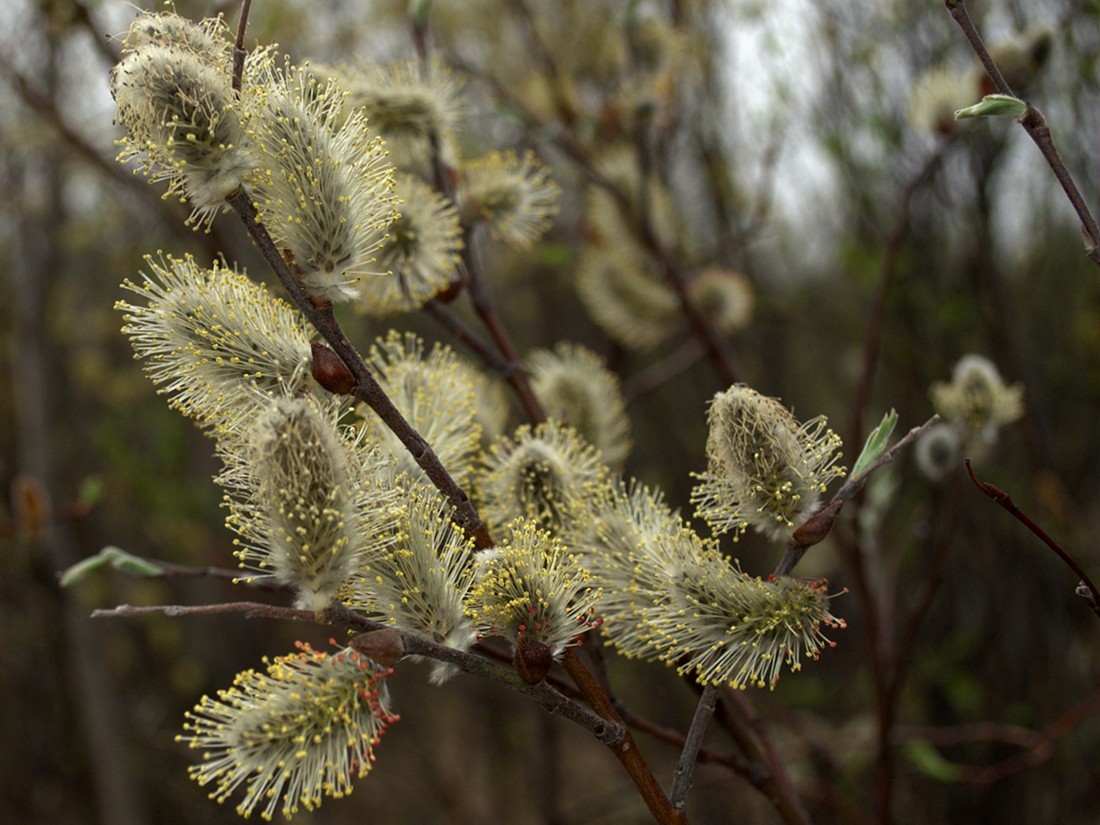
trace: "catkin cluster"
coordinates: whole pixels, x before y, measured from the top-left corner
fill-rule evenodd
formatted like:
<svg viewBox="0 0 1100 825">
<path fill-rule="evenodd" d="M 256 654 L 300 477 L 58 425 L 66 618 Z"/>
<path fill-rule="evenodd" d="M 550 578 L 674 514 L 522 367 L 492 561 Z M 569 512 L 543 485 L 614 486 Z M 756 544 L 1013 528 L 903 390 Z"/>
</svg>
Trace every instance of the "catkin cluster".
<svg viewBox="0 0 1100 825">
<path fill-rule="evenodd" d="M 523 679 L 539 682 L 565 650 L 599 627 L 623 654 L 657 660 L 704 684 L 774 685 L 784 664 L 794 669 L 830 644 L 822 629 L 843 626 L 831 613 L 823 583 L 760 580 L 746 574 L 671 511 L 660 496 L 621 475 L 633 444 L 620 382 L 595 353 L 570 343 L 528 353 L 525 362 L 533 392 L 549 416 L 544 423 L 514 427 L 502 384 L 449 349 L 394 330 L 379 336 L 363 361 L 379 387 L 470 496 L 499 544 L 478 552 L 453 521 L 453 510 L 402 443 L 368 408 L 351 400 L 359 384 L 316 381 L 319 349 L 300 312 L 230 267 L 160 254 L 148 259 L 141 283 L 124 283 L 135 299 L 118 303 L 135 353 L 170 404 L 198 422 L 216 441 L 228 517 L 245 583 L 272 583 L 291 591 L 298 607 L 318 612 L 338 603 L 390 627 L 466 654 L 487 635 L 506 639 Z M 475 232 L 526 251 L 548 231 L 561 193 L 536 155 L 506 150 L 467 159 L 460 154 L 461 86 L 442 65 L 430 61 L 382 67 L 298 65 L 265 48 L 252 51 L 234 78 L 230 34 L 220 19 L 194 23 L 168 13 L 139 15 L 123 39 L 124 57 L 110 77 L 119 123 L 127 132 L 120 157 L 191 204 L 191 221 L 208 227 L 229 199 L 246 197 L 301 286 L 318 307 L 345 300 L 373 320 L 415 310 L 463 283 L 463 257 Z M 239 675 L 233 685 L 189 712 L 181 739 L 206 756 L 191 775 L 221 802 L 243 789 L 240 813 L 290 814 L 345 794 L 370 768 L 381 732 L 392 722 L 384 682 L 388 670 L 352 646 L 327 653 L 305 647 Z M 839 441 L 820 418 L 802 425 L 777 401 L 738 385 L 715 397 L 710 410 L 709 462 L 692 499 L 715 533 L 752 527 L 775 539 L 785 538 L 811 513 L 837 468 Z M 596 322 L 625 347 L 646 350 L 669 340 L 680 327 L 681 299 L 651 270 L 631 228 L 645 204 L 660 240 L 674 237 L 678 223 L 667 192 L 652 180 L 633 181 L 621 157 L 609 151 L 599 174 L 625 184 L 621 202 L 593 187 L 584 204 L 594 243 L 578 262 L 575 286 Z M 730 269 L 709 269 L 691 280 L 686 297 L 723 332 L 731 335 L 749 323 L 754 295 L 747 279 Z M 622 93 L 640 107 L 661 109 L 685 48 L 668 29 L 639 29 L 634 60 L 646 81 Z M 441 684 L 456 668 L 435 662 L 431 679 Z M 969 414 L 974 391 L 952 402 Z"/>
</svg>

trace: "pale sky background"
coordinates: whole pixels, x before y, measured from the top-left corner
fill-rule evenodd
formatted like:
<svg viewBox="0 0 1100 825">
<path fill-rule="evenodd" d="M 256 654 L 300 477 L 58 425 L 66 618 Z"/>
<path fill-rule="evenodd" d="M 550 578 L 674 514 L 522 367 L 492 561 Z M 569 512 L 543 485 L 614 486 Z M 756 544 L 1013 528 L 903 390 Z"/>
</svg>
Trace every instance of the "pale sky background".
<svg viewBox="0 0 1100 825">
<path fill-rule="evenodd" d="M 725 121 L 730 143 L 738 159 L 738 170 L 751 190 L 764 173 L 760 164 L 768 137 L 778 131 L 783 135 L 781 157 L 774 172 L 772 222 L 755 242 L 755 254 L 768 254 L 780 273 L 802 278 L 833 258 L 833 239 L 843 234 L 841 211 L 828 208 L 836 186 L 835 168 L 814 132 L 814 113 L 822 82 L 815 68 L 829 62 L 818 32 L 823 22 L 821 6 L 809 0 L 751 0 L 729 3 L 729 24 L 724 27 L 729 43 L 727 80 L 732 111 Z M 106 154 L 111 154 L 113 108 L 103 64 L 88 36 L 82 35 L 71 44 L 71 58 L 62 66 L 68 121 Z M 30 15 L 31 0 L 0 0 L 0 14 L 11 23 L 0 42 L 9 60 L 32 76 L 27 52 L 36 45 L 24 35 L 35 28 L 19 22 Z M 1018 139 L 1012 148 L 1012 185 L 1049 192 L 1052 199 L 1062 197 L 1030 142 Z M 1026 238 L 1029 219 L 1027 199 L 998 198 L 997 232 L 1012 250 L 1012 238 Z M 96 22 L 106 31 L 123 32 L 136 11 L 129 3 L 107 0 L 93 7 Z M 911 79 L 910 70 L 885 53 L 876 69 L 899 96 L 905 96 Z M 1012 29 L 1007 17 L 994 12 L 986 23 L 991 41 Z M 889 3 L 871 4 L 868 9 L 889 9 Z M 945 12 L 944 28 L 955 27 Z M 860 15 L 873 23 L 873 10 Z M 70 194 L 80 202 L 79 189 Z M 302 44 L 302 50 L 310 54 L 309 44 Z M 5 84 L 0 94 L 11 94 Z"/>
</svg>

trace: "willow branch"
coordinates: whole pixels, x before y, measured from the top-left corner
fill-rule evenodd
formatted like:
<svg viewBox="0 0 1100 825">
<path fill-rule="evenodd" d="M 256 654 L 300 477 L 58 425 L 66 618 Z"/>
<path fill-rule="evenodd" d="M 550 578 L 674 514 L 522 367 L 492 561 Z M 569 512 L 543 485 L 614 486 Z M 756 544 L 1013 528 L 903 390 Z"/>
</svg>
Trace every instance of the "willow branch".
<svg viewBox="0 0 1100 825">
<path fill-rule="evenodd" d="M 1086 720 L 1100 714 L 1100 692 L 1095 692 L 1040 729 L 1032 730 L 1010 725 L 983 723 L 959 726 L 955 728 L 935 728 L 905 727 L 897 731 L 899 741 L 921 740 L 943 746 L 980 742 L 995 742 L 1020 747 L 1022 751 L 985 766 L 957 765 L 956 781 L 979 785 L 989 785 L 1050 760 L 1055 752 L 1055 744 Z"/>
<path fill-rule="evenodd" d="M 120 183 L 131 192 L 138 192 L 153 210 L 160 212 L 167 226 L 177 226 L 182 222 L 175 204 L 154 194 L 153 190 L 119 164 L 106 157 L 66 120 L 58 109 L 54 100 L 26 77 L 0 53 L 0 68 L 8 77 L 23 103 L 40 116 L 65 144 L 99 173 Z M 229 246 L 222 235 L 219 225 L 215 222 L 209 233 L 185 233 L 188 240 L 202 245 L 206 253 L 214 259 Z"/>
<path fill-rule="evenodd" d="M 488 355 L 488 350 L 484 350 L 486 363 L 497 369 L 511 387 L 522 405 L 529 420 L 536 424 L 546 420 L 546 415 L 531 386 L 526 373 L 522 368 L 518 354 L 507 330 L 497 314 L 485 288 L 478 260 L 473 251 L 474 233 L 473 228 L 463 227 L 463 241 L 457 268 L 457 283 L 466 288 L 476 313 L 497 347 L 499 358 Z M 454 188 L 455 172 L 443 158 L 438 134 L 432 129 L 429 136 L 435 188 L 450 202 L 456 203 Z M 431 312 L 437 319 L 444 320 L 435 309 Z M 497 366 L 501 360 L 506 365 L 503 369 Z M 421 52 L 421 60 L 426 59 L 426 52 Z M 482 350 L 475 348 L 475 352 L 482 354 Z"/>
<path fill-rule="evenodd" d="M 830 531 L 837 515 L 845 503 L 859 493 L 873 472 L 894 460 L 896 456 L 929 428 L 939 420 L 939 415 L 934 415 L 922 424 L 912 429 L 894 445 L 857 475 L 851 477 L 839 488 L 830 501 L 816 510 L 795 532 L 782 559 L 772 576 L 787 576 L 809 548 L 823 540 Z"/>
<path fill-rule="evenodd" d="M 641 396 L 665 386 L 671 380 L 687 371 L 705 356 L 705 349 L 695 337 L 690 337 L 669 354 L 636 373 L 623 384 L 622 395 L 627 406 L 638 400 Z"/>
<path fill-rule="evenodd" d="M 552 714 L 559 715 L 581 726 L 610 748 L 618 747 L 626 735 L 625 726 L 601 716 L 565 696 L 546 682 L 530 685 L 521 679 L 513 668 L 495 663 L 476 655 L 438 644 L 417 634 L 397 630 L 390 625 L 368 619 L 337 603 L 326 610 L 312 611 L 254 602 L 234 602 L 199 605 L 118 606 L 114 608 L 93 611 L 92 618 L 110 618 L 161 615 L 173 617 L 205 615 L 241 614 L 248 618 L 276 619 L 328 625 L 355 632 L 385 631 L 399 634 L 404 655 L 416 655 L 448 663 L 469 674 L 501 684 L 525 695 Z"/>
<path fill-rule="evenodd" d="M 247 56 L 247 52 L 244 47 L 244 37 L 247 26 L 251 3 L 251 0 L 243 0 L 236 35 L 236 39 L 233 54 L 232 87 L 237 93 L 241 90 L 242 84 L 244 64 Z"/>
<path fill-rule="evenodd" d="M 726 344 L 704 313 L 691 301 L 687 291 L 687 279 L 679 263 L 664 247 L 644 210 L 640 213 L 631 203 L 629 197 L 606 176 L 596 169 L 587 152 L 567 130 L 555 124 L 545 123 L 520 100 L 495 79 L 454 56 L 454 63 L 468 73 L 486 82 L 500 101 L 514 112 L 528 128 L 537 129 L 547 132 L 551 143 L 566 155 L 592 184 L 606 191 L 615 202 L 624 217 L 631 222 L 643 246 L 659 267 L 667 283 L 677 296 L 683 314 L 703 347 L 714 370 L 725 385 L 735 384 L 738 379 Z M 642 180 L 643 189 L 648 181 Z"/>
<path fill-rule="evenodd" d="M 466 232 L 466 240 L 462 252 L 462 268 L 468 279 L 467 287 L 474 309 L 496 344 L 503 358 L 514 367 L 507 375 L 507 379 L 520 401 L 530 422 L 536 424 L 546 420 L 546 414 L 531 387 L 525 371 L 521 368 L 518 353 L 485 288 L 478 260 L 472 249 L 474 238 L 472 232 Z"/>
<path fill-rule="evenodd" d="M 435 298 L 424 303 L 423 310 L 431 316 L 457 340 L 474 352 L 485 365 L 507 381 L 514 372 L 521 371 L 520 366 L 501 357 L 497 351 L 486 341 L 480 337 L 456 315 L 449 310 L 445 304 Z"/>
<path fill-rule="evenodd" d="M 995 485 L 979 480 L 974 473 L 969 458 L 964 461 L 967 471 L 975 486 L 1012 515 L 1050 548 L 1079 578 L 1085 589 L 1085 599 L 1096 614 L 1100 617 L 1100 592 L 1084 570 L 1065 550 L 1025 513 L 1017 507 L 1010 496 Z"/>
<path fill-rule="evenodd" d="M 609 748 L 626 770 L 657 823 L 661 825 L 686 825 L 687 821 L 682 812 L 677 810 L 671 805 L 624 725 L 624 735 L 621 741 Z M 605 719 L 618 725 L 624 724 L 607 694 L 577 653 L 575 648 L 568 648 L 563 658 L 563 663 L 567 671 L 595 712 Z"/>
<path fill-rule="evenodd" d="M 283 285 L 294 304 L 299 308 L 353 375 L 356 383 L 350 394 L 368 405 L 396 435 L 431 481 L 454 508 L 453 519 L 482 548 L 494 546 L 489 533 L 464 490 L 457 484 L 430 446 L 393 404 L 373 375 L 362 357 L 349 340 L 335 317 L 331 303 L 317 304 L 310 297 L 276 247 L 266 228 L 260 221 L 256 208 L 243 188 L 238 188 L 227 200 L 242 221 L 247 231 L 266 261 Z"/>
<path fill-rule="evenodd" d="M 473 250 L 475 235 L 473 228 L 463 227 L 463 241 L 457 268 L 457 284 L 466 288 L 476 313 L 497 347 L 499 357 L 489 355 L 487 350 L 475 348 L 475 352 L 482 354 L 488 364 L 499 371 L 514 391 L 531 423 L 536 424 L 546 420 L 546 415 L 531 386 L 526 373 L 522 368 L 518 353 L 485 288 L 479 262 Z M 435 188 L 451 203 L 456 203 L 454 188 L 455 170 L 444 161 L 438 136 L 434 130 L 429 135 Z M 435 308 L 430 312 L 439 320 L 445 320 Z M 501 361 L 508 365 L 502 369 L 497 365 Z"/>
<path fill-rule="evenodd" d="M 1030 103 L 1025 101 L 1026 109 L 1018 121 L 1039 149 L 1059 183 L 1081 222 L 1086 256 L 1100 267 L 1100 228 L 1053 141 L 1048 124 L 1041 112 Z M 986 47 L 966 8 L 964 0 L 944 0 L 947 9 L 966 37 L 997 90 L 1001 94 L 1016 97 Z"/>
<path fill-rule="evenodd" d="M 886 298 L 895 278 L 904 245 L 911 229 L 910 213 L 913 199 L 933 178 L 942 165 L 948 149 L 958 139 L 956 134 L 939 147 L 907 185 L 902 194 L 895 224 L 887 240 L 869 313 L 863 352 L 862 367 L 853 406 L 854 421 L 851 428 L 853 443 L 859 443 L 863 438 L 863 415 L 869 399 L 877 370 L 883 323 L 886 313 Z"/>
<path fill-rule="evenodd" d="M 715 713 L 716 720 L 731 737 L 755 770 L 745 778 L 768 799 L 784 823 L 788 825 L 810 825 L 810 820 L 793 788 L 790 779 L 770 737 L 765 723 L 744 692 L 728 688 L 722 691 Z"/>
<path fill-rule="evenodd" d="M 670 801 L 675 810 L 682 812 L 686 810 L 688 792 L 692 786 L 694 770 L 706 730 L 715 709 L 719 688 L 714 685 L 707 685 L 703 689 L 674 774 L 674 780 L 670 796 Z"/>
</svg>

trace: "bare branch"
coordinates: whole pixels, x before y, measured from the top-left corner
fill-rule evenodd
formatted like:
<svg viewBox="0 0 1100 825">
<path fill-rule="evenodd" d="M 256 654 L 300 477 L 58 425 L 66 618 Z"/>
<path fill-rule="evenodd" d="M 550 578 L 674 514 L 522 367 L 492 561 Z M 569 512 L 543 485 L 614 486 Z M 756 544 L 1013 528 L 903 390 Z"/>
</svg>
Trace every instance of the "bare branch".
<svg viewBox="0 0 1100 825">
<path fill-rule="evenodd" d="M 703 689 L 675 771 L 670 800 L 676 810 L 682 812 L 686 810 L 687 796 L 692 784 L 694 770 L 707 726 L 714 712 L 720 687 L 708 684 Z"/>
<path fill-rule="evenodd" d="M 990 498 L 1011 514 L 1049 547 L 1080 579 L 1086 593 L 1080 593 L 1081 587 L 1077 590 L 1086 600 L 1095 613 L 1100 617 L 1100 592 L 1084 570 L 1065 550 L 1025 513 L 1017 507 L 1010 496 L 995 485 L 979 480 L 974 473 L 969 459 L 965 459 L 965 464 L 968 474 L 975 485 Z"/>
<path fill-rule="evenodd" d="M 1100 229 L 1072 176 L 1057 150 L 1044 117 L 1031 103 L 1026 103 L 1026 110 L 1018 121 L 1040 150 L 1081 221 L 1086 256 L 1100 267 Z M 964 0 L 945 0 L 946 7 L 967 38 L 998 92 L 1005 95 L 1016 97 L 989 52 L 967 11 Z"/>
</svg>

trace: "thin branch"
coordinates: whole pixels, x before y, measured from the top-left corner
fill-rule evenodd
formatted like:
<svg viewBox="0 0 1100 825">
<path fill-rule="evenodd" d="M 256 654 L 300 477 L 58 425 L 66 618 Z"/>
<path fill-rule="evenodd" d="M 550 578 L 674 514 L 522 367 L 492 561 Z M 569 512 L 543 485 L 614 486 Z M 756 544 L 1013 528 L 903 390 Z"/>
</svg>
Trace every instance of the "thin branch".
<svg viewBox="0 0 1100 825">
<path fill-rule="evenodd" d="M 715 713 L 715 719 L 732 738 L 751 765 L 757 766 L 754 774 L 747 777 L 748 781 L 768 799 L 783 822 L 789 825 L 810 825 L 810 820 L 794 790 L 782 760 L 776 750 L 764 721 L 743 691 L 727 688 L 721 694 Z"/>
<path fill-rule="evenodd" d="M 886 310 L 886 296 L 895 279 L 902 250 L 911 230 L 910 214 L 913 199 L 933 178 L 941 166 L 949 148 L 958 138 L 957 134 L 939 146 L 905 188 L 902 194 L 895 224 L 887 240 L 874 294 L 868 314 L 867 329 L 864 344 L 861 372 L 853 406 L 853 423 L 851 429 L 853 442 L 858 443 L 863 440 L 863 415 L 871 394 L 878 365 L 881 336 Z"/>
<path fill-rule="evenodd" d="M 687 291 L 687 279 L 680 265 L 664 247 L 644 210 L 640 214 L 625 193 L 595 167 L 586 151 L 567 130 L 559 125 L 544 122 L 502 84 L 490 75 L 479 71 L 458 57 L 452 57 L 454 64 L 467 73 L 486 82 L 500 102 L 513 111 L 528 128 L 544 131 L 548 134 L 550 142 L 569 158 L 592 184 L 606 191 L 616 203 L 623 217 L 631 222 L 643 246 L 659 267 L 667 283 L 677 296 L 683 313 L 706 352 L 711 365 L 721 381 L 727 386 L 736 383 L 738 379 L 726 344 L 705 314 L 691 301 Z M 649 183 L 647 179 L 642 182 L 643 189 Z"/>
<path fill-rule="evenodd" d="M 530 422 L 535 425 L 546 420 L 546 414 L 531 387 L 526 373 L 521 367 L 518 353 L 486 290 L 479 263 L 473 250 L 474 232 L 467 232 L 462 253 L 462 269 L 468 277 L 467 289 L 476 312 L 490 334 L 504 359 L 517 367 L 509 372 L 507 379 L 518 397 Z"/>
<path fill-rule="evenodd" d="M 187 566 L 159 560 L 149 559 L 142 560 L 162 569 L 157 578 L 173 579 L 204 578 L 220 579 L 236 584 L 241 584 L 251 589 L 278 592 L 289 590 L 288 586 L 280 583 L 273 578 L 267 579 L 253 577 L 239 570 L 214 566 Z"/>
<path fill-rule="evenodd" d="M 245 191 L 240 188 L 226 199 L 239 217 L 267 263 L 282 283 L 291 299 L 324 338 L 354 376 L 356 384 L 351 394 L 368 405 L 396 435 L 431 481 L 454 508 L 453 520 L 482 548 L 493 547 L 492 538 L 466 493 L 455 481 L 430 446 L 409 423 L 395 406 L 378 383 L 360 354 L 350 342 L 334 315 L 331 304 L 318 305 L 311 299 L 279 252 L 266 228 L 260 221 L 256 208 Z"/>
<path fill-rule="evenodd" d="M 965 459 L 966 469 L 975 486 L 1012 515 L 1042 541 L 1079 577 L 1087 593 L 1086 600 L 1095 613 L 1100 617 L 1100 592 L 1084 570 L 1065 550 L 1025 513 L 1018 508 L 1009 495 L 994 485 L 979 480 L 974 473 L 969 459 Z"/>
<path fill-rule="evenodd" d="M 521 370 L 520 366 L 503 358 L 483 339 L 470 328 L 442 302 L 436 299 L 431 299 L 424 304 L 423 310 L 429 314 L 457 340 L 464 344 L 478 356 L 484 364 L 507 381 L 514 372 Z"/>
<path fill-rule="evenodd" d="M 957 781 L 980 785 L 989 785 L 1048 761 L 1054 753 L 1056 743 L 1084 721 L 1100 713 L 1100 692 L 1095 692 L 1037 731 L 1012 726 L 988 723 L 962 726 L 956 729 L 936 729 L 908 728 L 897 731 L 938 745 L 976 741 L 993 741 L 1020 746 L 1022 751 L 987 766 L 971 766 L 957 765 Z"/>
<path fill-rule="evenodd" d="M 751 762 L 739 753 L 722 753 L 706 748 L 699 748 L 697 763 L 721 765 L 727 767 L 754 787 L 758 788 L 760 779 L 766 772 L 763 767 Z M 662 726 L 636 714 L 624 707 L 616 705 L 623 720 L 629 727 L 658 741 L 682 749 L 686 741 L 686 736 L 682 731 Z"/>
<path fill-rule="evenodd" d="M 666 356 L 634 374 L 623 385 L 622 395 L 627 406 L 635 402 L 640 397 L 663 386 L 669 381 L 683 373 L 700 361 L 705 355 L 705 349 L 696 337 L 691 337 Z"/>
<path fill-rule="evenodd" d="M 251 3 L 251 0 L 243 0 L 236 36 L 235 46 L 233 53 L 232 88 L 239 93 L 242 86 L 244 64 L 247 56 L 247 52 L 244 47 L 244 37 L 247 26 Z"/>
<path fill-rule="evenodd" d="M 1026 102 L 1026 109 L 1018 121 L 1040 150 L 1081 221 L 1086 256 L 1100 267 L 1100 229 L 1071 174 L 1061 157 L 1052 139 L 1049 127 L 1042 114 L 1030 102 Z M 967 38 L 998 92 L 1005 95 L 1016 97 L 989 52 L 967 11 L 964 0 L 945 0 L 946 7 Z"/>
<path fill-rule="evenodd" d="M 142 606 L 120 605 L 113 608 L 93 610 L 91 614 L 91 618 L 127 618 L 154 615 L 162 615 L 172 617 L 202 615 L 243 614 L 247 618 L 259 618 L 280 619 L 305 622 L 321 622 L 322 612 L 298 609 L 258 602 L 239 601 L 235 602 L 194 605 L 164 605 Z"/>
<path fill-rule="evenodd" d="M 513 668 L 495 663 L 476 655 L 438 644 L 417 634 L 396 630 L 391 625 L 367 619 L 338 603 L 323 611 L 312 611 L 254 602 L 235 602 L 200 605 L 119 606 L 111 609 L 93 611 L 92 618 L 108 618 L 162 615 L 174 617 L 204 615 L 242 614 L 247 618 L 279 619 L 336 626 L 349 631 L 364 632 L 385 630 L 399 634 L 405 655 L 415 655 L 442 661 L 457 667 L 466 673 L 499 683 L 526 695 L 550 713 L 564 717 L 586 729 L 609 748 L 619 747 L 627 733 L 623 724 L 605 718 L 568 698 L 544 681 L 531 685 L 522 680 Z"/>
<path fill-rule="evenodd" d="M 922 424 L 912 429 L 894 445 L 857 475 L 846 480 L 829 502 L 818 508 L 795 532 L 782 559 L 773 573 L 775 577 L 788 575 L 809 548 L 823 540 L 829 533 L 837 515 L 847 501 L 853 498 L 863 487 L 873 472 L 888 463 L 892 462 L 896 456 L 929 428 L 939 420 L 939 415 L 934 415 Z"/>
<path fill-rule="evenodd" d="M 714 685 L 707 685 L 703 689 L 674 774 L 674 780 L 670 796 L 670 802 L 677 811 L 682 812 L 686 810 L 688 793 L 692 785 L 694 770 L 707 727 L 714 712 L 720 688 Z"/>
<path fill-rule="evenodd" d="M 139 192 L 141 197 L 160 213 L 167 226 L 178 226 L 182 221 L 175 203 L 155 195 L 153 190 L 123 166 L 106 157 L 66 120 L 57 108 L 54 100 L 23 75 L 0 52 L 0 68 L 10 79 L 21 100 L 50 126 L 62 141 L 75 151 L 76 156 L 84 159 L 91 167 L 104 176 L 120 183 L 130 192 Z M 186 232 L 186 236 L 201 244 L 210 257 L 215 258 L 229 246 L 216 222 L 207 233 Z"/>
<path fill-rule="evenodd" d="M 475 228 L 464 227 L 460 257 L 456 268 L 457 276 L 456 285 L 466 288 L 476 313 L 496 345 L 500 357 L 490 354 L 487 348 L 474 348 L 488 363 L 500 372 L 516 394 L 530 422 L 535 425 L 546 420 L 546 415 L 530 384 L 527 374 L 522 368 L 518 354 L 507 330 L 497 314 L 485 288 L 478 257 L 474 254 Z M 450 202 L 456 203 L 454 188 L 455 172 L 444 160 L 438 135 L 433 129 L 429 134 L 435 188 Z M 438 303 L 428 310 L 439 320 L 446 320 L 438 311 Z M 421 60 L 426 59 L 426 41 L 421 46 Z M 473 343 L 475 339 L 469 338 L 466 343 Z M 498 366 L 503 359 L 505 367 Z"/>
<path fill-rule="evenodd" d="M 885 591 L 873 612 L 868 611 L 868 626 L 875 624 L 874 632 L 869 634 L 874 643 L 871 658 L 876 708 L 876 735 L 874 765 L 874 784 L 877 809 L 881 821 L 886 822 L 889 817 L 897 770 L 893 734 L 900 711 L 900 701 L 905 683 L 914 660 L 913 651 L 919 629 L 932 603 L 946 572 L 950 542 L 962 497 L 959 488 L 959 479 L 946 496 L 947 513 L 940 521 L 939 537 L 935 542 L 931 563 L 924 570 L 919 594 L 896 641 L 892 632 L 894 613 L 893 602 Z M 871 601 L 870 583 L 862 577 L 859 582 L 861 591 L 866 590 L 866 601 Z"/>
<path fill-rule="evenodd" d="M 608 747 L 626 770 L 656 821 L 661 825 L 686 825 L 687 820 L 681 811 L 675 810 L 661 788 L 629 733 L 624 727 L 625 734 L 620 744 Z M 623 726 L 622 719 L 605 691 L 577 653 L 575 648 L 567 648 L 562 663 L 595 712 L 605 719 Z"/>
</svg>

